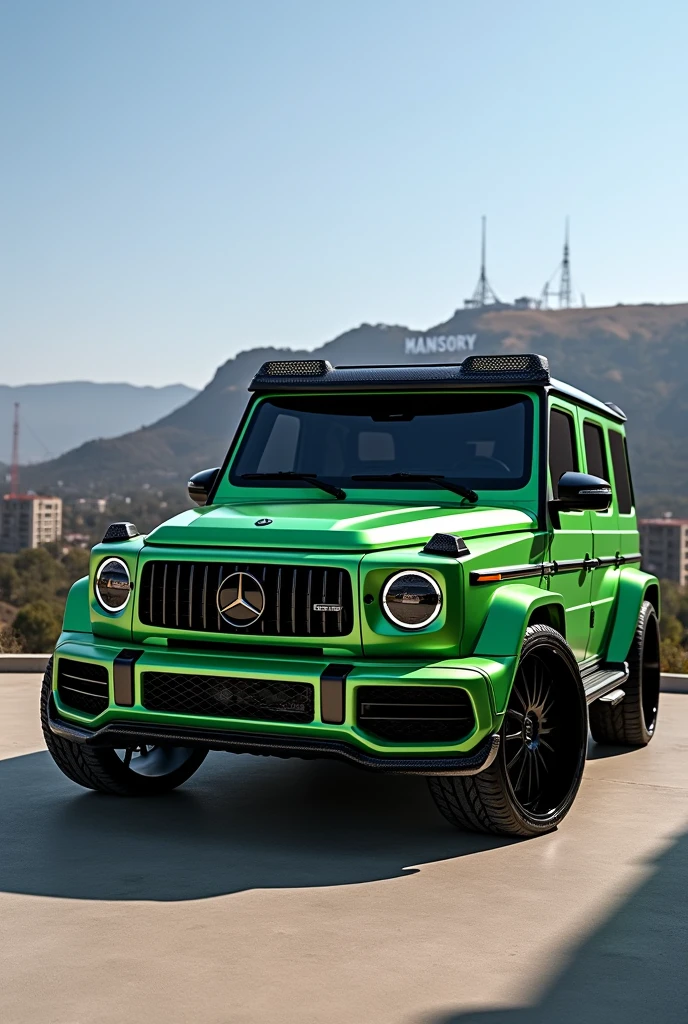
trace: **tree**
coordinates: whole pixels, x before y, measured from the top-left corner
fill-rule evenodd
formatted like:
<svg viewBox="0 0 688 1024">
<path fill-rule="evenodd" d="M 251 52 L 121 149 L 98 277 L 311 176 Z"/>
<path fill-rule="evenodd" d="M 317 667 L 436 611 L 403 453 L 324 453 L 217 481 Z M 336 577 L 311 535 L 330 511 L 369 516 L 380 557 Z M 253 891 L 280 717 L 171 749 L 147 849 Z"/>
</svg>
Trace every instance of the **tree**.
<svg viewBox="0 0 688 1024">
<path fill-rule="evenodd" d="M 63 565 L 57 561 L 43 548 L 21 550 L 14 558 L 14 568 L 19 578 L 18 591 L 14 602 L 21 607 L 26 604 L 39 601 L 49 601 L 53 599 L 60 588 L 65 586 L 66 580 L 66 574 Z"/>
<path fill-rule="evenodd" d="M 14 558 L 10 555 L 0 555 L 0 600 L 12 603 L 18 591 L 20 581 L 14 565 Z"/>
<path fill-rule="evenodd" d="M 25 650 L 32 653 L 43 653 L 52 651 L 60 633 L 62 624 L 62 612 L 60 606 L 44 600 L 37 600 L 22 606 L 14 622 L 14 630 L 19 634 L 23 641 Z"/>
</svg>

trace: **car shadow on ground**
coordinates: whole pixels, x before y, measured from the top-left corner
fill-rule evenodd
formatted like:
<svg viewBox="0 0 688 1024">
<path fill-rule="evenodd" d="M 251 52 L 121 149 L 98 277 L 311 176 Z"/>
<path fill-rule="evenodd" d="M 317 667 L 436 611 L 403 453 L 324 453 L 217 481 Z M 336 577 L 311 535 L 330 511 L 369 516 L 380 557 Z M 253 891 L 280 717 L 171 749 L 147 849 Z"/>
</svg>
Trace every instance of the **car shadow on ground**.
<svg viewBox="0 0 688 1024">
<path fill-rule="evenodd" d="M 508 844 L 509 840 L 460 832 L 444 821 L 435 808 L 423 778 L 382 776 L 337 763 L 212 754 L 186 786 L 163 797 L 144 799 L 109 797 L 80 789 L 60 773 L 46 751 L 0 761 L 0 890 L 58 897 L 112 900 L 181 900 L 205 898 L 255 888 L 316 886 L 359 883 L 402 876 L 419 864 L 478 853 Z"/>
<path fill-rule="evenodd" d="M 636 890 L 629 893 L 577 949 L 573 950 L 564 967 L 553 966 L 554 978 L 534 997 L 532 1005 L 496 1010 L 445 1013 L 422 1017 L 422 1024 L 649 1024 L 684 1024 L 688 1019 L 688 833 L 675 839 L 659 856 L 648 864 L 650 875 Z M 536 915 L 529 926 L 537 928 Z"/>
</svg>

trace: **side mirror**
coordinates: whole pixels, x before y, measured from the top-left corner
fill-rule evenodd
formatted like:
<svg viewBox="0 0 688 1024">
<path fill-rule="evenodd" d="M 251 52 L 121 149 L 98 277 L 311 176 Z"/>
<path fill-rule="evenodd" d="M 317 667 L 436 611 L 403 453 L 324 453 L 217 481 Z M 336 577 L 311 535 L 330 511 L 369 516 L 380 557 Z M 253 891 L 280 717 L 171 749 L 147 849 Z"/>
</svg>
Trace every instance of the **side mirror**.
<svg viewBox="0 0 688 1024">
<path fill-rule="evenodd" d="M 603 512 L 608 510 L 612 497 L 612 489 L 608 482 L 598 477 L 573 471 L 568 471 L 561 475 L 558 484 L 558 498 L 550 502 L 550 512 L 557 518 L 559 512 L 576 511 L 590 511 Z"/>
<path fill-rule="evenodd" d="M 188 481 L 188 492 L 190 497 L 197 505 L 202 506 L 206 504 L 210 493 L 215 483 L 219 471 L 219 467 L 207 469 L 194 474 Z"/>
</svg>

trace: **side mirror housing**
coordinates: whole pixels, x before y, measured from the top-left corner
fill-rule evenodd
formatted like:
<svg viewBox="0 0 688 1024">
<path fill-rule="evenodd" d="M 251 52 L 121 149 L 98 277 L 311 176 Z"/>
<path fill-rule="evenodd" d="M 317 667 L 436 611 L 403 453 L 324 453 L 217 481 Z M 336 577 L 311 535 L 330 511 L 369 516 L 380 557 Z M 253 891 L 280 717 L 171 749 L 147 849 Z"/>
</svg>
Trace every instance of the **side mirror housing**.
<svg viewBox="0 0 688 1024">
<path fill-rule="evenodd" d="M 220 467 L 216 467 L 198 472 L 191 477 L 188 482 L 188 492 L 190 497 L 197 505 L 202 506 L 206 504 L 210 493 L 215 483 Z"/>
<path fill-rule="evenodd" d="M 612 490 L 609 482 L 595 476 L 572 471 L 568 471 L 561 476 L 558 482 L 558 498 L 549 503 L 551 513 L 558 516 L 558 512 L 577 511 L 590 511 L 603 512 L 608 510 L 612 499 Z"/>
</svg>

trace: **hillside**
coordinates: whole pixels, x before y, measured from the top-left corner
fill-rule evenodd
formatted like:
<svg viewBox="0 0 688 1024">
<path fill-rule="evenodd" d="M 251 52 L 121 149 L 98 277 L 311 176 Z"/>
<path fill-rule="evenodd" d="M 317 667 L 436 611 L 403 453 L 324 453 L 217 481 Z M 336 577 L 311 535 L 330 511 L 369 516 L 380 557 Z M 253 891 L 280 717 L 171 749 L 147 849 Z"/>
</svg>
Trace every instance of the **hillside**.
<svg viewBox="0 0 688 1024">
<path fill-rule="evenodd" d="M 60 455 L 93 438 L 110 438 L 154 422 L 188 401 L 196 394 L 196 390 L 180 384 L 163 387 L 139 387 L 125 383 L 97 383 L 85 381 L 70 381 L 57 383 L 17 386 L 0 385 L 0 462 L 9 462 L 11 455 L 12 427 L 14 403 L 20 403 L 22 428 L 20 453 L 22 462 L 29 463 Z"/>
<path fill-rule="evenodd" d="M 602 399 L 616 402 L 627 412 L 636 488 L 646 500 L 688 495 L 688 452 L 684 441 L 688 433 L 688 304 L 669 306 L 648 305 L 559 311 L 461 310 L 444 323 L 423 331 L 394 326 L 364 324 L 311 352 L 335 363 L 409 363 L 459 360 L 471 352 L 536 351 L 549 357 L 554 374 Z M 129 493 L 143 483 L 182 485 L 189 473 L 220 461 L 247 399 L 246 388 L 256 367 L 267 358 L 288 358 L 302 353 L 274 348 L 261 348 L 241 353 L 220 367 L 207 387 L 190 401 L 150 426 L 113 439 L 89 442 L 57 459 L 26 469 L 24 477 L 28 486 L 53 489 L 59 479 L 65 492 Z"/>
</svg>

